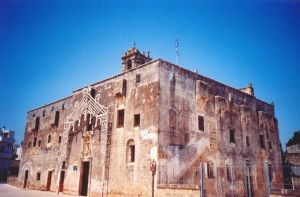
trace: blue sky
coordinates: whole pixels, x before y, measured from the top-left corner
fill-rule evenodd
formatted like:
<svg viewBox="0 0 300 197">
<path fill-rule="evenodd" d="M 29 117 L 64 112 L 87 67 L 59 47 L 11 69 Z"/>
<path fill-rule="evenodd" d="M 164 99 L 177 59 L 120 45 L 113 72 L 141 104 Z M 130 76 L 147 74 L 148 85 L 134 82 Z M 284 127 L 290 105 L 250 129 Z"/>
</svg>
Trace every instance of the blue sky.
<svg viewBox="0 0 300 197">
<path fill-rule="evenodd" d="M 293 132 L 300 129 L 299 102 L 300 72 L 300 1 L 154 1 L 64 1 L 46 0 L 42 1 L 34 0 L 30 1 L 0 0 L 0 87 L 2 91 L 0 99 L 0 125 L 16 131 L 17 143 L 23 139 L 27 111 L 70 95 L 77 89 L 119 73 L 121 69 L 120 60 L 122 54 L 136 42 L 137 46 L 140 50 L 151 51 L 151 55 L 154 59 L 161 58 L 171 62 L 175 62 L 175 39 L 179 38 L 180 65 L 191 70 L 197 69 L 199 73 L 239 89 L 245 86 L 250 82 L 254 85 L 256 97 L 270 103 L 274 101 L 276 108 L 276 115 L 279 121 L 280 135 L 283 146 L 291 136 Z"/>
</svg>

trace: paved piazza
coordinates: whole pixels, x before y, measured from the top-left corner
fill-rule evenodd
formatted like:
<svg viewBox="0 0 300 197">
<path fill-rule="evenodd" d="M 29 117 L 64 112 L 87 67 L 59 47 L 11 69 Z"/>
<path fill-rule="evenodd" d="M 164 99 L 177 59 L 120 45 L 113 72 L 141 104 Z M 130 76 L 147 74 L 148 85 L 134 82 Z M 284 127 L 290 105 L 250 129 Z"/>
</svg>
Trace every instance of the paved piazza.
<svg viewBox="0 0 300 197">
<path fill-rule="evenodd" d="M 74 197 L 76 196 L 66 195 L 57 195 L 57 193 L 46 191 L 27 190 L 22 189 L 12 186 L 8 184 L 2 184 L 1 182 L 0 187 L 0 196 L 3 197 L 52 197 L 56 196 L 67 197 Z"/>
</svg>

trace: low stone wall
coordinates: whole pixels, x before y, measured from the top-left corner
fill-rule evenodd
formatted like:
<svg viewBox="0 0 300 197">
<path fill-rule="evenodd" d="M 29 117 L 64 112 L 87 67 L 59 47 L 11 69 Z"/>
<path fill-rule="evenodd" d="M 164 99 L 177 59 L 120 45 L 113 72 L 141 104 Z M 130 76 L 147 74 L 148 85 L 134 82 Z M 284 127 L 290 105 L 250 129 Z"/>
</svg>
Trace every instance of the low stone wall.
<svg viewBox="0 0 300 197">
<path fill-rule="evenodd" d="M 270 197 L 299 197 L 300 195 L 300 190 L 284 189 L 280 190 L 271 192 Z"/>
<path fill-rule="evenodd" d="M 165 189 L 160 188 L 162 189 L 157 189 L 156 193 L 157 191 L 158 196 L 166 196 L 179 197 L 191 197 L 200 196 L 200 190 L 198 189 L 189 189 L 179 188 L 175 189 L 171 188 L 163 188 Z"/>
</svg>

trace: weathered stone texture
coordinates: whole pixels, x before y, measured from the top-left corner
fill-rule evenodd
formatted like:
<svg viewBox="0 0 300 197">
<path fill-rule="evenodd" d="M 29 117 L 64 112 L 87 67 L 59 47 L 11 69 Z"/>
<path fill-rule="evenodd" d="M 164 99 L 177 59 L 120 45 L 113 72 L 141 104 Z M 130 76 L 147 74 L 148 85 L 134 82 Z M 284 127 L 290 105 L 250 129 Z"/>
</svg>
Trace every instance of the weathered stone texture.
<svg viewBox="0 0 300 197">
<path fill-rule="evenodd" d="M 211 195 L 223 194 L 224 195 L 231 194 L 229 181 L 224 182 L 221 177 L 226 177 L 225 166 L 227 164 L 233 167 L 235 182 L 235 195 L 240 196 L 246 196 L 245 180 L 246 174 L 245 168 L 247 161 L 251 164 L 251 174 L 253 181 L 253 194 L 260 196 L 265 192 L 264 162 L 267 161 L 273 166 L 272 170 L 273 178 L 271 183 L 271 187 L 279 188 L 282 187 L 282 177 L 280 148 L 280 144 L 277 124 L 277 120 L 274 116 L 274 106 L 263 102 L 257 99 L 253 96 L 229 87 L 210 79 L 204 77 L 163 61 L 160 62 L 160 83 L 161 87 L 160 100 L 160 116 L 166 118 L 160 119 L 159 126 L 159 165 L 160 173 L 158 182 L 165 186 L 165 183 L 178 184 L 199 184 L 200 177 L 199 172 L 200 162 L 204 163 L 204 168 L 207 173 L 208 164 L 218 167 L 214 170 L 214 174 L 218 174 L 218 179 L 214 178 L 209 178 L 207 174 L 204 182 L 209 183 L 204 185 L 205 191 Z M 199 131 L 197 123 L 197 118 L 199 115 L 204 117 L 204 131 Z M 230 130 L 234 131 L 234 142 L 230 142 Z M 264 147 L 260 148 L 260 136 L 262 134 Z M 169 124 L 165 123 L 169 120 Z"/>
<path fill-rule="evenodd" d="M 208 194 L 213 195 L 217 192 L 226 196 L 230 194 L 226 165 L 234 166 L 236 183 L 235 189 L 236 196 L 245 196 L 245 169 L 246 161 L 250 161 L 253 167 L 251 173 L 253 180 L 253 192 L 259 196 L 263 193 L 258 184 L 264 184 L 264 173 L 263 162 L 267 160 L 274 165 L 273 171 L 274 177 L 271 184 L 282 184 L 282 172 L 278 166 L 281 161 L 277 121 L 274 115 L 274 106 L 261 101 L 250 95 L 248 90 L 240 91 L 167 62 L 160 59 L 152 61 L 149 57 L 139 54 L 137 60 L 134 54 L 139 52 L 135 50 L 130 50 L 123 59 L 123 72 L 118 75 L 73 92 L 72 96 L 28 112 L 24 142 L 24 148 L 19 177 L 19 182 L 24 185 L 26 172 L 28 169 L 27 188 L 47 190 L 48 174 L 52 170 L 50 191 L 59 191 L 61 173 L 65 173 L 63 188 L 63 192 L 76 195 L 83 194 L 85 175 L 88 174 L 87 184 L 87 193 L 90 197 L 108 193 L 108 196 L 151 196 L 152 175 L 150 171 L 150 161 L 155 160 L 157 164 L 157 170 L 155 178 L 155 196 L 198 196 L 200 179 L 199 166 L 203 162 L 206 174 L 209 165 L 217 166 L 215 177 L 209 177 L 205 174 L 205 183 L 204 188 Z M 265 148 L 260 148 L 260 135 L 264 138 Z M 230 142 L 230 130 L 234 130 L 234 142 Z M 138 113 L 140 124 L 135 125 L 135 117 Z M 59 122 L 57 126 L 55 115 L 59 111 Z M 124 110 L 124 122 L 120 118 L 121 110 Z M 40 118 L 38 130 L 35 129 L 38 116 Z M 85 162 L 88 162 L 88 170 L 84 170 Z M 40 180 L 37 180 L 37 175 L 40 171 Z M 52 138 L 48 144 L 49 134 Z M 200 127 L 202 120 L 204 129 Z M 33 146 L 35 138 L 37 143 Z"/>
</svg>

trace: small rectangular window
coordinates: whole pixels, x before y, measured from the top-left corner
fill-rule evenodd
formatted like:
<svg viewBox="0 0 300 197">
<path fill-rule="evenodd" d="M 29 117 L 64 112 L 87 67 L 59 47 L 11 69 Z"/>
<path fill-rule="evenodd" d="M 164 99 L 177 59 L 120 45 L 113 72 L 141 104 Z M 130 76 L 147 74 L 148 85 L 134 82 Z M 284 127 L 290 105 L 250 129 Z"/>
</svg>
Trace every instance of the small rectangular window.
<svg viewBox="0 0 300 197">
<path fill-rule="evenodd" d="M 51 141 L 51 135 L 48 135 L 48 143 L 52 142 Z"/>
<path fill-rule="evenodd" d="M 134 162 L 135 160 L 135 146 L 134 145 L 130 145 L 130 162 Z"/>
<path fill-rule="evenodd" d="M 267 142 L 269 143 L 269 149 L 272 149 L 272 145 L 271 141 Z"/>
<path fill-rule="evenodd" d="M 136 77 L 136 83 L 140 83 L 141 81 L 141 74 L 137 74 Z"/>
<path fill-rule="evenodd" d="M 127 86 L 127 81 L 124 79 L 123 78 L 122 85 L 122 95 L 125 96 L 126 96 Z"/>
<path fill-rule="evenodd" d="M 96 90 L 93 88 L 91 88 L 90 94 L 92 98 L 95 98 L 96 94 Z"/>
<path fill-rule="evenodd" d="M 235 143 L 235 130 L 231 129 L 230 130 L 230 143 Z"/>
<path fill-rule="evenodd" d="M 204 117 L 199 115 L 198 118 L 198 128 L 200 131 L 204 131 Z"/>
<path fill-rule="evenodd" d="M 45 117 L 46 112 L 47 111 L 43 110 L 43 117 Z"/>
<path fill-rule="evenodd" d="M 134 126 L 136 127 L 140 126 L 140 114 L 135 114 L 134 117 Z"/>
<path fill-rule="evenodd" d="M 118 110 L 117 119 L 117 127 L 124 127 L 124 109 L 120 110 Z"/>
<path fill-rule="evenodd" d="M 246 144 L 249 148 L 250 145 L 249 136 L 246 136 Z"/>
<path fill-rule="evenodd" d="M 38 172 L 36 177 L 36 181 L 37 179 L 39 182 L 41 175 L 41 174 L 42 173 Z"/>
<path fill-rule="evenodd" d="M 207 165 L 207 178 L 214 178 L 214 167 L 212 162 L 208 162 Z"/>
<path fill-rule="evenodd" d="M 33 147 L 35 147 L 37 142 L 37 138 L 35 136 L 33 143 Z"/>
<path fill-rule="evenodd" d="M 40 122 L 40 118 L 38 117 L 36 117 L 35 122 L 35 131 L 37 132 L 39 130 Z"/>
<path fill-rule="evenodd" d="M 260 135 L 260 147 L 264 149 L 265 149 L 264 135 Z"/>
<path fill-rule="evenodd" d="M 92 129 L 91 119 L 91 115 L 88 113 L 86 116 L 86 129 L 87 131 L 91 131 Z"/>
<path fill-rule="evenodd" d="M 60 144 L 62 140 L 62 136 L 59 136 L 58 143 Z"/>
<path fill-rule="evenodd" d="M 227 180 L 230 181 L 232 180 L 231 169 L 231 167 L 227 164 L 226 163 L 226 168 Z"/>
<path fill-rule="evenodd" d="M 269 181 L 272 182 L 273 176 L 273 171 L 272 166 L 269 162 L 268 165 L 268 169 L 269 177 Z"/>
<path fill-rule="evenodd" d="M 189 143 L 190 138 L 189 133 L 184 133 L 184 143 L 187 144 Z"/>
<path fill-rule="evenodd" d="M 65 169 L 66 167 L 66 161 L 63 161 L 62 164 L 62 169 Z"/>
<path fill-rule="evenodd" d="M 58 127 L 59 123 L 60 116 L 60 112 L 58 111 L 56 111 L 55 114 L 55 126 Z"/>
</svg>

